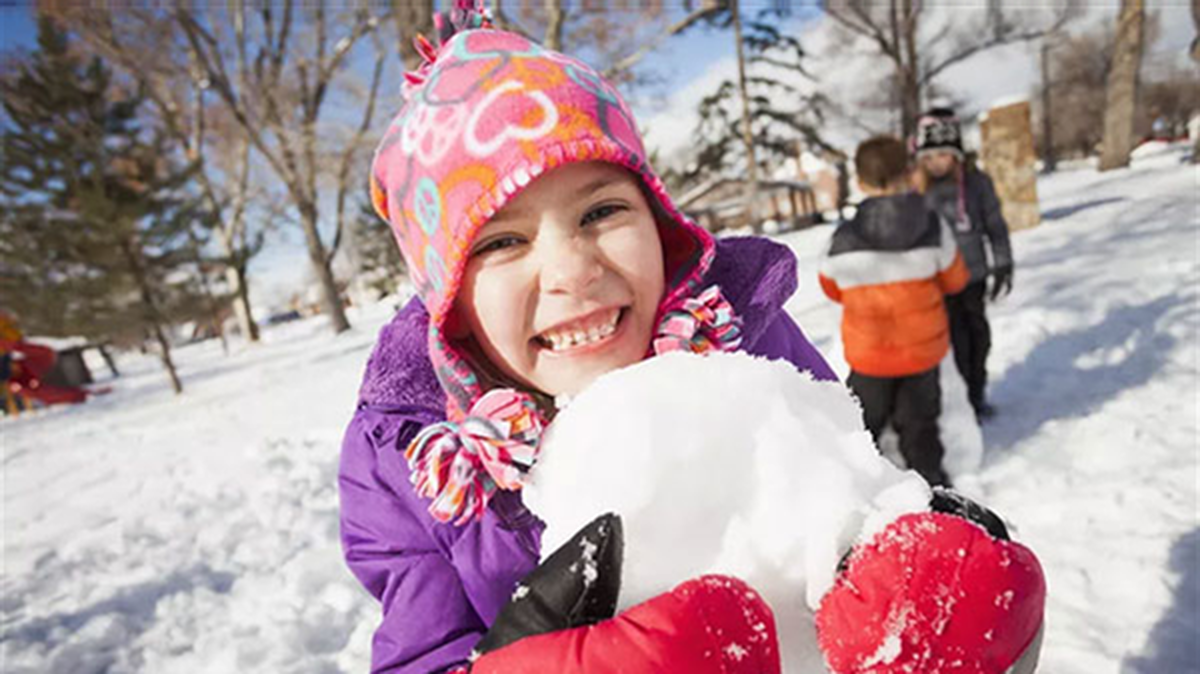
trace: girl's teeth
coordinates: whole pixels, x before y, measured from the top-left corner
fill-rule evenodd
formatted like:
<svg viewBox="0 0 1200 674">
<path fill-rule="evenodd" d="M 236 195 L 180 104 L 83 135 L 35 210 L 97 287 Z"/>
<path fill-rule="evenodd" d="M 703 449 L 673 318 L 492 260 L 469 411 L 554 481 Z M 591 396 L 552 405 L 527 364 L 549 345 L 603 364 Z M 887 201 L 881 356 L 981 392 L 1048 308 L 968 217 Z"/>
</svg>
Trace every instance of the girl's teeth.
<svg viewBox="0 0 1200 674">
<path fill-rule="evenodd" d="M 584 331 L 575 331 L 568 333 L 555 333 L 542 336 L 544 341 L 548 343 L 552 350 L 559 351 L 598 341 L 607 337 L 615 332 L 617 318 L 620 314 L 614 314 L 613 320 L 608 323 L 593 326 Z"/>
</svg>

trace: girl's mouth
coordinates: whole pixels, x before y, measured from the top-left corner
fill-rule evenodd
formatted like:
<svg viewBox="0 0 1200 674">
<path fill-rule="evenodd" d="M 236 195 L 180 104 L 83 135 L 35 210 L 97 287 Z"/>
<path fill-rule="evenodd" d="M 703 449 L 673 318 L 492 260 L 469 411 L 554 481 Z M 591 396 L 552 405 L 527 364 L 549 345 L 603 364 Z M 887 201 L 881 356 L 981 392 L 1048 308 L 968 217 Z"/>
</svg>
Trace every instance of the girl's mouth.
<svg viewBox="0 0 1200 674">
<path fill-rule="evenodd" d="M 600 345 L 610 340 L 617 334 L 628 307 L 615 307 L 597 311 L 555 326 L 535 336 L 533 340 L 537 345 L 554 353 L 566 353 Z"/>
</svg>

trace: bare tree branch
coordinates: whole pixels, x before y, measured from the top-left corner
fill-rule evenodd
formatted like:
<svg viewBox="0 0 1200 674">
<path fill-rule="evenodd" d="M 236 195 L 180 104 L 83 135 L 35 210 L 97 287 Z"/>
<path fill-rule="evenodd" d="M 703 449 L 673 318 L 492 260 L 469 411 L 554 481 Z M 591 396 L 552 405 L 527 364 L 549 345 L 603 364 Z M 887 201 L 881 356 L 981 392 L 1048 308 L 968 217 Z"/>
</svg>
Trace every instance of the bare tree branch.
<svg viewBox="0 0 1200 674">
<path fill-rule="evenodd" d="M 336 206 L 335 233 L 327 255 L 327 263 L 331 263 L 339 248 L 345 228 L 345 209 L 349 188 L 351 170 L 363 140 L 373 120 L 385 63 L 385 50 L 376 33 L 374 41 L 376 54 L 366 106 L 359 126 L 343 151 L 337 179 L 338 191 Z"/>
<path fill-rule="evenodd" d="M 490 11 L 493 23 L 499 29 L 519 34 L 525 37 L 530 37 L 530 33 L 525 29 L 516 21 L 507 15 L 502 6 L 502 0 L 492 0 Z"/>
<path fill-rule="evenodd" d="M 894 42 L 890 40 L 875 18 L 871 16 L 869 9 L 872 6 L 868 0 L 845 0 L 841 2 L 825 2 L 825 13 L 847 29 L 876 43 L 882 53 L 898 63 L 900 59 L 899 48 Z M 845 8 L 849 10 L 853 18 L 844 13 Z"/>
<path fill-rule="evenodd" d="M 1000 35 L 994 35 L 983 41 L 967 45 L 955 51 L 934 65 L 925 70 L 918 80 L 922 86 L 929 84 L 933 79 L 952 66 L 968 59 L 976 54 L 1001 45 L 1038 39 L 1053 31 L 1054 27 Z"/>
<path fill-rule="evenodd" d="M 619 60 L 606 70 L 602 75 L 607 79 L 612 79 L 617 75 L 630 69 L 669 38 L 682 33 L 697 23 L 727 10 L 728 6 L 725 0 L 719 2 L 705 3 L 698 9 L 692 11 L 680 20 L 670 26 L 652 42 L 646 44 Z"/>
<path fill-rule="evenodd" d="M 548 16 L 548 20 L 543 40 L 543 44 L 546 48 L 557 51 L 562 51 L 563 36 L 566 14 L 563 5 L 563 0 L 544 0 L 544 9 Z"/>
</svg>

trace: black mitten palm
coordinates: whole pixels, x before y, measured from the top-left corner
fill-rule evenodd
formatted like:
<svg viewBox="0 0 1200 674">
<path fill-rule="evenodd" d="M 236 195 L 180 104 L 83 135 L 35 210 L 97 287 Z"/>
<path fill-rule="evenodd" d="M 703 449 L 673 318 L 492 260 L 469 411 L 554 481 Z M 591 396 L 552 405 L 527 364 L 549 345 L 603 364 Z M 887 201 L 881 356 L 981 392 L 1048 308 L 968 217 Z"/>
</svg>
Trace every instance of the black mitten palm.
<svg viewBox="0 0 1200 674">
<path fill-rule="evenodd" d="M 623 552 L 623 534 L 620 517 L 610 513 L 599 517 L 583 528 L 522 580 L 509 603 L 502 609 L 492 627 L 475 649 L 480 654 L 486 654 L 525 637 L 596 623 L 614 617 L 619 593 Z"/>
<path fill-rule="evenodd" d="M 599 517 L 568 541 L 525 578 L 480 644 L 469 671 L 474 674 L 660 674 L 665 671 L 695 674 L 780 674 L 779 652 L 772 613 L 760 595 L 742 581 L 728 576 L 708 575 L 688 580 L 615 616 L 621 575 L 623 538 L 620 518 L 612 514 Z"/>
</svg>

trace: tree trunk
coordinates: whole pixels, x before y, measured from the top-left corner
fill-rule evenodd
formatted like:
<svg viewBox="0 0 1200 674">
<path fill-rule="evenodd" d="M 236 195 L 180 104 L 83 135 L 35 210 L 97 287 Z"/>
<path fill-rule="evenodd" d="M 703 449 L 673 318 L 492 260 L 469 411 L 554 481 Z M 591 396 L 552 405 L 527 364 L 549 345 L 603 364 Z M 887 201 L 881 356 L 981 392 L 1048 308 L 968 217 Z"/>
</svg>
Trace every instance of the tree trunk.
<svg viewBox="0 0 1200 674">
<path fill-rule="evenodd" d="M 758 185 L 757 164 L 745 67 L 744 49 L 740 13 L 740 0 L 731 0 L 731 9 L 735 36 L 738 71 L 738 82 L 742 111 L 742 134 L 747 156 L 747 180 L 745 197 L 747 206 L 746 210 L 752 227 L 755 233 L 759 233 L 761 229 L 757 210 Z"/>
<path fill-rule="evenodd" d="M 903 0 L 901 7 L 902 16 L 899 21 L 900 33 L 898 37 L 897 50 L 902 40 L 904 53 L 901 70 L 901 114 L 902 138 L 906 139 L 914 137 L 921 110 L 921 87 L 919 81 L 919 57 L 916 44 L 917 16 L 912 0 Z"/>
<path fill-rule="evenodd" d="M 330 324 L 336 334 L 346 331 L 350 328 L 328 259 L 326 248 L 321 240 L 318 228 L 318 216 L 316 204 L 311 202 L 300 205 L 300 214 L 311 264 L 321 288 L 324 311 L 330 318 Z"/>
<path fill-rule="evenodd" d="M 190 239 L 195 247 L 197 273 L 206 302 L 208 306 L 209 320 L 212 328 L 216 331 L 221 343 L 223 353 L 226 357 L 229 353 L 228 342 L 224 332 L 224 325 L 220 315 L 220 308 L 212 289 L 200 252 L 201 245 L 194 231 L 189 228 L 188 233 Z"/>
<path fill-rule="evenodd" d="M 169 343 L 158 321 L 154 319 L 152 327 L 155 338 L 159 345 L 159 353 L 160 359 L 169 376 L 174 391 L 177 395 L 182 393 L 183 389 L 174 364 L 171 355 Z"/>
<path fill-rule="evenodd" d="M 845 210 L 848 204 L 850 193 L 850 176 L 848 168 L 848 163 L 846 159 L 838 159 L 835 165 L 837 173 L 837 201 L 836 206 L 839 222 L 844 218 Z"/>
<path fill-rule="evenodd" d="M 1042 103 L 1041 108 L 1043 173 L 1053 173 L 1056 169 L 1057 159 L 1053 136 L 1052 111 L 1052 99 L 1051 95 L 1052 81 L 1050 75 L 1050 45 L 1048 37 L 1043 39 L 1040 52 L 1042 85 L 1041 90 Z"/>
<path fill-rule="evenodd" d="M 136 244 L 125 242 L 122 247 L 131 273 L 139 289 L 144 313 L 144 319 L 149 325 L 152 333 L 159 346 L 159 357 L 170 378 L 173 390 L 177 395 L 182 393 L 183 389 L 170 353 L 170 346 L 162 329 L 160 312 L 154 298 L 154 294 L 146 274 L 140 251 L 136 249 Z"/>
<path fill-rule="evenodd" d="M 246 259 L 235 250 L 232 230 L 236 227 L 229 227 L 227 223 L 222 223 L 218 230 L 223 251 L 227 258 L 225 269 L 225 276 L 233 295 L 233 307 L 242 337 L 251 343 L 259 341 L 259 331 L 251 310 L 246 273 Z"/>
<path fill-rule="evenodd" d="M 899 74 L 901 81 L 900 86 L 901 108 L 901 127 L 902 137 L 906 139 L 914 137 L 916 133 L 916 129 L 920 114 L 920 91 L 912 72 L 905 66 Z"/>
<path fill-rule="evenodd" d="M 1200 63 L 1200 0 L 1192 0 L 1191 8 L 1196 35 L 1191 44 L 1190 54 L 1193 61 Z M 1193 140 L 1192 164 L 1200 164 L 1200 132 L 1197 132 Z"/>
<path fill-rule="evenodd" d="M 1099 167 L 1101 171 L 1127 166 L 1134 143 L 1134 121 L 1139 70 L 1141 61 L 1145 7 L 1145 0 L 1122 0 L 1111 66 L 1106 86 L 1106 96 L 1102 155 Z"/>
<path fill-rule="evenodd" d="M 244 263 L 226 266 L 225 272 L 227 282 L 234 293 L 233 306 L 241 333 L 247 341 L 256 342 L 260 339 L 259 331 L 250 309 L 250 303 Z"/>
<path fill-rule="evenodd" d="M 548 50 L 562 51 L 562 46 L 565 17 L 565 13 L 562 0 L 544 0 L 544 6 L 547 16 L 547 24 L 543 44 Z"/>
<path fill-rule="evenodd" d="M 105 344 L 99 344 L 97 348 L 100 354 L 110 371 L 113 377 L 116 378 L 120 376 L 120 374 L 116 366 L 115 361 L 107 348 Z"/>
</svg>

